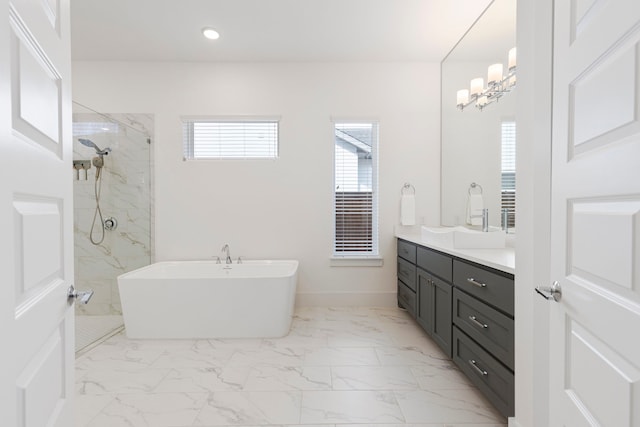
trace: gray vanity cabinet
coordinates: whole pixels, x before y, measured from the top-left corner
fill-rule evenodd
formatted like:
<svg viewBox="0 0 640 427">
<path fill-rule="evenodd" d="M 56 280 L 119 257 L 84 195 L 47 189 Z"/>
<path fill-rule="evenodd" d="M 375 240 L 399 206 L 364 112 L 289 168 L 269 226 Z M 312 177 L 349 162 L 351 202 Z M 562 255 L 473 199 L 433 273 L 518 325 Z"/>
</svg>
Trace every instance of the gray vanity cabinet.
<svg viewBox="0 0 640 427">
<path fill-rule="evenodd" d="M 514 284 L 513 275 L 406 241 L 398 238 L 398 305 L 408 310 L 418 323 L 505 417 L 514 416 Z"/>
<path fill-rule="evenodd" d="M 453 360 L 504 416 L 514 416 L 514 325 L 513 310 L 514 286 L 513 275 L 461 260 L 455 259 L 453 265 L 453 282 L 455 288 L 453 294 Z"/>
</svg>

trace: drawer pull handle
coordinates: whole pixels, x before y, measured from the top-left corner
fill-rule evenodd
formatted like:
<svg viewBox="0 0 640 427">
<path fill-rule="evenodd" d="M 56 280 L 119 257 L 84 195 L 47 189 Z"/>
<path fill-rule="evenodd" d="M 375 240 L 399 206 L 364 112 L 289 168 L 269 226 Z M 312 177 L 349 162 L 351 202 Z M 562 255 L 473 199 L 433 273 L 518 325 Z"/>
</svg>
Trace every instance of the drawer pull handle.
<svg viewBox="0 0 640 427">
<path fill-rule="evenodd" d="M 483 288 L 487 286 L 485 283 L 479 282 L 473 278 L 469 277 L 471 278 L 467 278 L 467 282 L 468 282 L 478 287 L 479 287 Z"/>
<path fill-rule="evenodd" d="M 478 367 L 476 361 L 472 359 L 468 361 L 469 363 L 477 372 L 483 376 L 487 376 L 488 374 L 488 372 Z"/>
<path fill-rule="evenodd" d="M 469 316 L 468 319 L 476 325 L 484 329 L 488 328 L 489 326 L 486 324 L 479 322 L 475 316 Z"/>
</svg>

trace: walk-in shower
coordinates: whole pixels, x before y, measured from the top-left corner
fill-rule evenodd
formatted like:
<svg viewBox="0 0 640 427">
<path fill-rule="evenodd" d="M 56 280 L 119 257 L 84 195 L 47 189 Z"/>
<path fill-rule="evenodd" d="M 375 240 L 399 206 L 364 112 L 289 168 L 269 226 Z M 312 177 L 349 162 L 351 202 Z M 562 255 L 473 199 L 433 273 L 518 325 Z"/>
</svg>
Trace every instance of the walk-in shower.
<svg viewBox="0 0 640 427">
<path fill-rule="evenodd" d="M 76 304 L 76 351 L 82 348 L 122 327 L 121 307 L 116 278 L 121 274 L 149 264 L 152 260 L 152 219 L 151 174 L 153 116 L 145 114 L 105 114 L 73 102 L 74 199 L 75 287 L 92 289 L 96 292 L 88 305 Z"/>
</svg>

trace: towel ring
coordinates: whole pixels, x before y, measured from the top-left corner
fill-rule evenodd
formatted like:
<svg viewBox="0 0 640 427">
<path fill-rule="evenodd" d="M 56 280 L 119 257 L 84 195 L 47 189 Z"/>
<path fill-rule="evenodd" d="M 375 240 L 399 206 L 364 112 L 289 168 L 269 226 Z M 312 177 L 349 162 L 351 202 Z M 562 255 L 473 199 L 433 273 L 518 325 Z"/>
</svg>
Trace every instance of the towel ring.
<svg viewBox="0 0 640 427">
<path fill-rule="evenodd" d="M 411 190 L 412 192 L 413 193 L 410 193 L 415 195 L 415 187 L 412 185 L 408 183 L 405 183 L 401 190 L 401 194 L 403 195 L 405 194 L 405 190 Z"/>
<path fill-rule="evenodd" d="M 476 189 L 479 188 L 479 193 L 475 193 L 482 195 L 483 191 L 482 187 L 481 185 L 474 182 L 472 182 L 468 190 L 468 194 L 471 195 L 472 193 L 472 189 Z"/>
</svg>

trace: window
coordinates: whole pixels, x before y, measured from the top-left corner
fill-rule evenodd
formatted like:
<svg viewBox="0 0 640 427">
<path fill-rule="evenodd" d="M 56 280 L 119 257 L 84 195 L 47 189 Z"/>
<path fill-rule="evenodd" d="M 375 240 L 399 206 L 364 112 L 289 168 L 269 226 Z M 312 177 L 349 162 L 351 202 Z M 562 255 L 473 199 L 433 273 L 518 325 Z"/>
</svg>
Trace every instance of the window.
<svg viewBox="0 0 640 427">
<path fill-rule="evenodd" d="M 201 120 L 191 119 L 183 119 L 183 136 L 184 158 L 188 160 L 199 159 L 274 159 L 278 157 L 278 119 L 255 119 L 205 119 Z"/>
<path fill-rule="evenodd" d="M 378 124 L 374 122 L 334 122 L 334 213 L 335 223 L 333 253 L 334 257 L 346 257 L 361 258 L 378 256 L 378 225 L 377 164 Z"/>
<path fill-rule="evenodd" d="M 501 209 L 508 209 L 508 227 L 515 227 L 516 182 L 516 123 L 513 121 L 503 121 L 501 125 L 501 160 Z"/>
</svg>

